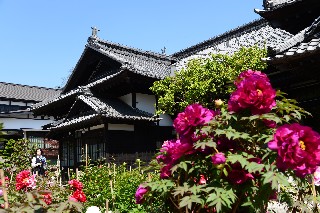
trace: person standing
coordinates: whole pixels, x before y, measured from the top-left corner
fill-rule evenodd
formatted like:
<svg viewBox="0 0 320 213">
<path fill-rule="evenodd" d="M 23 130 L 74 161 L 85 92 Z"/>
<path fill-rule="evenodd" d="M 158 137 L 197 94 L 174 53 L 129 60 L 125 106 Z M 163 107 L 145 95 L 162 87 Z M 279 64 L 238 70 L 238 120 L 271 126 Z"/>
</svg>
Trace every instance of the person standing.
<svg viewBox="0 0 320 213">
<path fill-rule="evenodd" d="M 33 174 L 43 175 L 44 177 L 45 171 L 47 166 L 46 159 L 42 154 L 42 151 L 39 147 L 36 151 L 36 156 L 32 158 L 31 166 L 32 168 Z"/>
</svg>

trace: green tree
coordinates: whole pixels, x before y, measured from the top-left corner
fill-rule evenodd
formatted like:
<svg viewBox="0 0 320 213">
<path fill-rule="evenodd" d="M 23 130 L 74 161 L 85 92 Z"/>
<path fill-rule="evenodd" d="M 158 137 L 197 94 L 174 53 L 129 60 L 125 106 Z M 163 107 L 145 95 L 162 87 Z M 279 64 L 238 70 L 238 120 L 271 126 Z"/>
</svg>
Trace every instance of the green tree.
<svg viewBox="0 0 320 213">
<path fill-rule="evenodd" d="M 36 146 L 32 144 L 27 140 L 26 139 L 22 139 L 16 140 L 11 139 L 6 142 L 5 148 L 0 154 L 5 160 L 5 162 L 4 163 L 0 163 L 0 167 L 10 168 L 9 170 L 5 170 L 10 172 L 12 174 L 6 174 L 11 176 L 23 170 L 29 169 L 31 166 L 31 161 L 32 155 L 35 155 L 36 151 Z"/>
<path fill-rule="evenodd" d="M 209 108 L 213 108 L 215 99 L 227 99 L 231 90 L 231 81 L 243 71 L 248 69 L 257 70 L 264 70 L 267 64 L 260 59 L 266 57 L 267 51 L 266 49 L 261 49 L 256 46 L 247 48 L 242 48 L 237 52 L 232 55 L 214 54 L 209 59 L 195 59 L 190 61 L 187 65 L 186 69 L 183 69 L 175 73 L 174 77 L 168 77 L 163 80 L 155 82 L 150 89 L 158 98 L 158 114 L 167 113 L 171 115 L 175 115 L 183 110 L 187 105 L 194 103 L 199 103 Z"/>
</svg>

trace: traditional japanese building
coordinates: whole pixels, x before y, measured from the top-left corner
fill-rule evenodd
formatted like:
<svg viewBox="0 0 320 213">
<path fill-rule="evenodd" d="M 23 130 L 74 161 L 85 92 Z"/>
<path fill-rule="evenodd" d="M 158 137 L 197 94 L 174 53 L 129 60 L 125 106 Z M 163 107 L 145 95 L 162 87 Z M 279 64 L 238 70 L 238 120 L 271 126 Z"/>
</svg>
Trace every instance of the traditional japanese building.
<svg viewBox="0 0 320 213">
<path fill-rule="evenodd" d="M 55 116 L 57 121 L 45 127 L 50 130 L 50 137 L 60 141 L 62 166 L 79 166 L 86 154 L 93 160 L 105 157 L 109 158 L 112 154 L 119 153 L 133 154 L 138 153 L 155 152 L 157 147 L 161 146 L 162 141 L 172 137 L 172 119 L 168 116 L 156 117 L 155 112 L 157 102 L 155 97 L 149 89 L 154 81 L 162 79 L 171 74 L 171 65 L 173 61 L 170 57 L 160 54 L 144 51 L 105 41 L 97 37 L 95 28 L 74 70 L 59 97 L 34 105 L 33 112 L 37 115 Z"/>
<path fill-rule="evenodd" d="M 30 111 L 31 105 L 38 103 L 46 99 L 58 96 L 60 93 L 60 89 L 55 89 L 33 86 L 1 82 L 0 83 L 0 123 L 3 123 L 3 126 L 1 138 L 7 139 L 15 139 L 15 140 L 24 138 L 29 140 L 36 145 L 41 148 L 45 148 L 44 140 L 46 135 L 48 131 L 42 129 L 42 126 L 53 122 L 54 118 L 49 116 L 36 116 Z M 1 143 L 0 148 L 2 150 L 4 143 Z"/>
<path fill-rule="evenodd" d="M 158 117 L 154 115 L 157 104 L 156 97 L 148 90 L 154 81 L 162 79 L 173 74 L 173 70 L 179 70 L 184 67 L 189 60 L 200 57 L 205 58 L 212 53 L 231 54 L 243 47 L 257 45 L 262 48 L 269 48 L 268 58 L 263 59 L 269 63 L 267 72 L 274 86 L 288 93 L 289 97 L 297 99 L 299 103 L 313 114 L 315 118 L 305 121 L 319 129 L 319 115 L 320 93 L 318 88 L 320 81 L 320 76 L 317 71 L 320 62 L 319 57 L 320 50 L 319 32 L 320 0 L 265 0 L 263 4 L 264 8 L 255 10 L 262 18 L 182 50 L 170 56 L 144 51 L 105 41 L 97 37 L 95 28 L 74 70 L 60 96 L 34 105 L 33 110 L 36 115 L 56 116 L 55 122 L 45 127 L 50 130 L 50 137 L 61 141 L 62 166 L 76 166 L 80 164 L 85 152 L 94 160 L 107 156 L 111 153 L 136 153 L 150 151 L 154 151 L 164 139 L 172 138 L 172 120 L 167 116 Z"/>
<path fill-rule="evenodd" d="M 268 58 L 262 59 L 268 61 L 268 67 L 266 71 L 274 87 L 288 93 L 288 97 L 296 99 L 300 105 L 313 114 L 313 118 L 306 119 L 304 122 L 314 127 L 315 129 L 320 130 L 320 115 L 319 111 L 320 105 L 320 76 L 318 72 L 320 60 L 320 1 L 316 0 L 265 0 L 263 3 L 264 9 L 254 9 L 262 18 L 220 35 L 207 40 L 171 55 L 177 59 L 176 68 L 179 69 L 185 66 L 188 61 L 194 58 L 206 58 L 208 54 L 213 53 L 231 54 L 242 46 L 246 47 L 256 45 L 268 49 Z"/>
<path fill-rule="evenodd" d="M 320 88 L 320 75 L 318 71 L 320 64 L 320 1 L 314 0 L 282 0 L 272 1 L 266 1 L 264 5 L 264 10 L 256 10 L 256 12 L 270 22 L 272 26 L 280 28 L 289 32 L 294 33 L 292 37 L 284 41 L 273 47 L 269 48 L 269 56 L 265 59 L 269 64 L 267 72 L 274 86 L 286 92 L 288 96 L 297 100 L 300 106 L 312 113 L 313 118 L 305 120 L 305 123 L 320 131 Z"/>
</svg>

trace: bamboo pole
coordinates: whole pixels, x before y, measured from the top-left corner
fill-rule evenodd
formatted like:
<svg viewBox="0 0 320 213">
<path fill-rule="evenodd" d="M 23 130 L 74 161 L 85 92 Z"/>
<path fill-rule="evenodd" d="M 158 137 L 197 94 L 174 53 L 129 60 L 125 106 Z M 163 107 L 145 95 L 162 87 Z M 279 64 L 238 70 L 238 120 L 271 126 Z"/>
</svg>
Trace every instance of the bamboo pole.
<svg viewBox="0 0 320 213">
<path fill-rule="evenodd" d="M 78 168 L 76 168 L 76 179 L 79 180 L 78 172 Z"/>
<path fill-rule="evenodd" d="M 8 209 L 9 205 L 8 201 L 8 197 L 6 187 L 5 178 L 3 169 L 0 169 L 0 176 L 2 184 L 2 188 L 4 201 L 4 208 L 7 209 Z"/>
<path fill-rule="evenodd" d="M 86 144 L 85 147 L 85 154 L 86 168 L 88 165 L 88 144 Z"/>
<path fill-rule="evenodd" d="M 106 213 L 110 212 L 109 211 L 109 201 L 110 200 L 106 199 Z"/>
<path fill-rule="evenodd" d="M 70 169 L 69 167 L 67 171 L 68 173 L 68 180 L 70 180 Z"/>
</svg>

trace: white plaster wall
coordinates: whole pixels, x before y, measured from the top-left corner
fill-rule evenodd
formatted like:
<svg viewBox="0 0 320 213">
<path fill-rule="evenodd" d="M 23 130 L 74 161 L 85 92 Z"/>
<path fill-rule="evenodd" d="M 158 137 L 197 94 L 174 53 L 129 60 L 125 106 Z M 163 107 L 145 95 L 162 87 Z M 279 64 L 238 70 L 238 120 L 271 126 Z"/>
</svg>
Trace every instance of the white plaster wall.
<svg viewBox="0 0 320 213">
<path fill-rule="evenodd" d="M 130 94 L 127 94 L 118 98 L 121 100 L 130 106 L 132 106 L 132 93 L 128 93 Z"/>
<path fill-rule="evenodd" d="M 0 101 L 0 104 L 4 104 L 9 105 L 10 102 L 8 101 Z"/>
<path fill-rule="evenodd" d="M 130 131 L 134 131 L 134 125 L 122 124 L 114 124 L 108 123 L 108 130 L 117 130 Z"/>
<path fill-rule="evenodd" d="M 275 43 L 281 43 L 286 40 L 293 36 L 289 33 L 277 28 L 275 29 L 270 26 L 256 26 L 251 29 L 247 30 L 246 32 L 240 31 L 236 34 L 231 37 L 227 40 L 223 40 L 219 42 L 215 42 L 213 46 L 209 48 L 205 49 L 185 58 L 179 60 L 175 65 L 176 69 L 180 71 L 182 68 L 186 68 L 187 63 L 191 60 L 197 58 L 209 58 L 213 54 L 227 54 L 231 55 L 235 52 L 239 50 L 243 45 L 241 44 L 246 44 L 247 47 L 257 45 L 262 48 L 266 45 L 268 47 Z M 278 36 L 278 34 L 286 34 L 286 38 L 283 38 L 283 36 Z"/>
<path fill-rule="evenodd" d="M 92 130 L 104 128 L 104 124 L 99 124 L 101 125 L 98 125 L 90 127 L 90 130 Z"/>
<path fill-rule="evenodd" d="M 159 126 L 172 126 L 173 124 L 173 122 L 170 116 L 166 114 L 161 115 L 159 117 L 163 119 L 161 121 L 160 119 Z"/>
<path fill-rule="evenodd" d="M 0 123 L 3 123 L 3 128 L 6 129 L 16 129 L 27 128 L 42 129 L 42 126 L 52 122 L 52 120 L 41 120 L 25 119 L 7 118 L 0 118 Z"/>
<path fill-rule="evenodd" d="M 156 99 L 154 95 L 150 95 L 138 93 L 136 95 L 136 100 L 137 102 L 136 107 L 139 109 L 150 113 L 155 114 L 155 107 Z"/>
<path fill-rule="evenodd" d="M 19 102 L 11 101 L 11 105 L 24 106 L 26 106 L 26 103 L 24 102 Z"/>
</svg>

